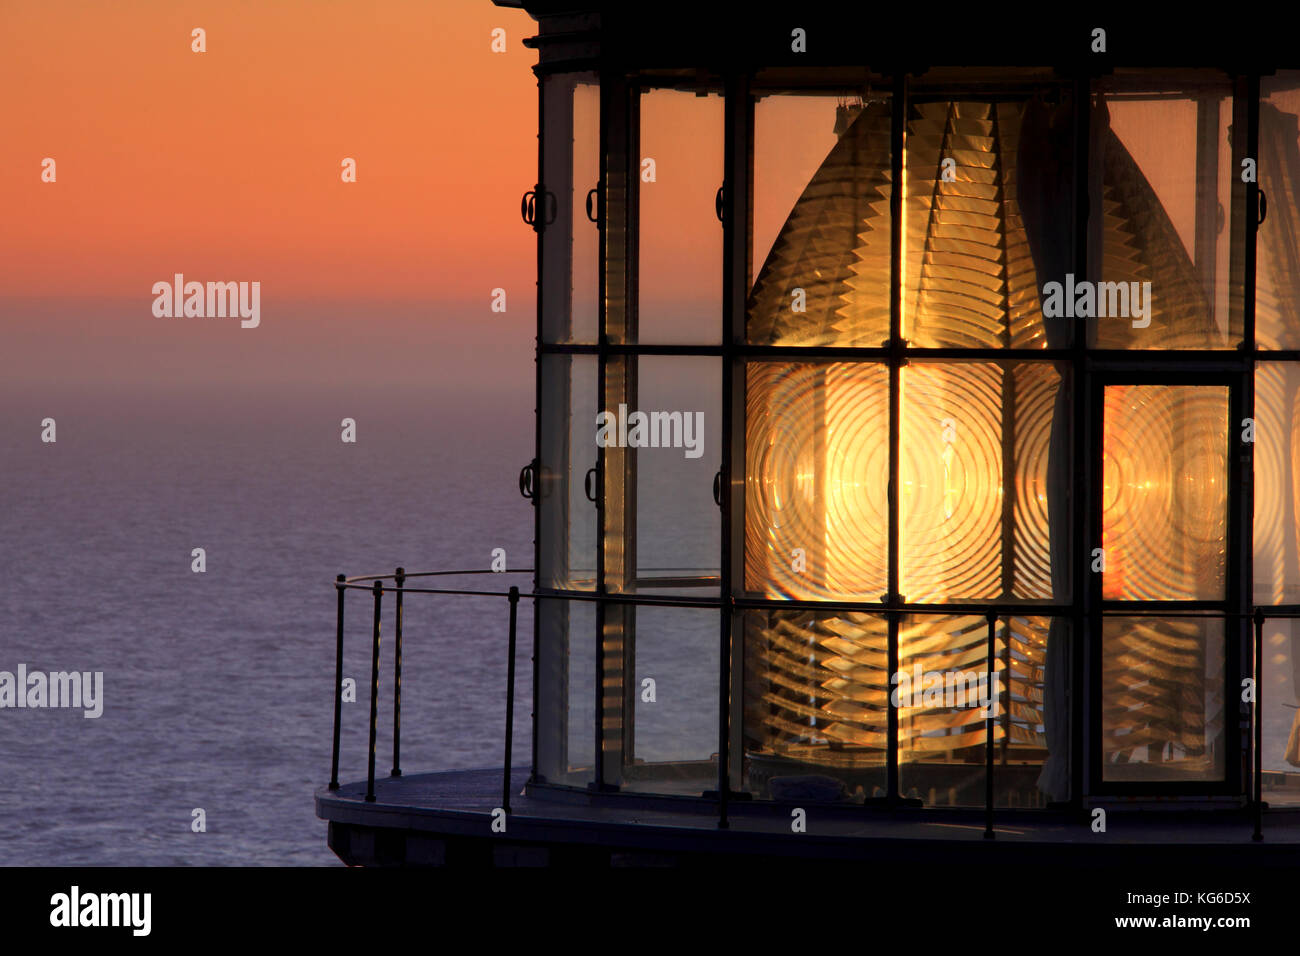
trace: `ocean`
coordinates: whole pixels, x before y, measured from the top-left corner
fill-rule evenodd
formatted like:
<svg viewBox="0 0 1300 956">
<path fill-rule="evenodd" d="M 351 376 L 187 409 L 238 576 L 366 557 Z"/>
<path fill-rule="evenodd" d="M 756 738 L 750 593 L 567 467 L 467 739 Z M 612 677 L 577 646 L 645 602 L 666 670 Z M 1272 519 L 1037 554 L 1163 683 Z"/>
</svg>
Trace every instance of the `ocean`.
<svg viewBox="0 0 1300 956">
<path fill-rule="evenodd" d="M 313 793 L 329 779 L 333 705 L 336 574 L 489 567 L 494 548 L 505 549 L 508 570 L 530 567 L 534 511 L 517 490 L 518 471 L 534 455 L 531 381 L 513 381 L 504 388 L 118 388 L 0 389 L 0 455 L 5 483 L 0 528 L 0 671 L 103 671 L 103 714 L 95 720 L 74 709 L 0 709 L 0 865 L 340 865 L 314 812 Z M 501 765 L 508 609 L 504 599 L 409 595 L 405 604 L 401 767 L 407 773 Z M 638 752 L 648 760 L 707 759 L 715 747 L 716 617 L 712 611 L 644 611 L 635 679 L 658 681 L 658 703 L 637 702 Z M 707 491 L 718 437 L 710 432 L 706 456 L 694 462 L 672 452 L 642 494 L 651 563 L 697 565 L 716 550 L 716 511 Z M 357 702 L 344 705 L 340 780 L 357 781 L 366 775 L 372 597 L 354 590 L 348 596 L 345 675 L 357 681 Z M 515 764 L 527 763 L 530 737 L 532 607 L 520 604 L 514 748 Z M 1280 638 L 1272 636 L 1265 725 L 1269 769 L 1285 769 L 1279 755 L 1290 727 Z M 392 598 L 385 600 L 376 770 L 382 776 L 392 767 Z M 572 751 L 589 754 L 590 682 L 574 678 Z M 456 579 L 469 587 L 531 587 L 530 574 Z M 592 654 L 590 639 L 574 642 L 578 672 Z M 340 441 L 343 418 L 356 420 L 356 444 Z M 40 441 L 44 418 L 55 419 L 57 442 Z M 205 549 L 206 571 L 192 571 L 194 548 Z M 203 810 L 206 832 L 192 831 L 195 810 Z M 684 396 L 685 407 L 704 407 L 695 396 Z"/>
<path fill-rule="evenodd" d="M 0 671 L 103 671 L 103 714 L 94 720 L 73 709 L 0 709 L 0 865 L 340 865 L 326 844 L 326 824 L 314 816 L 313 792 L 329 780 L 333 703 L 336 574 L 489 567 L 493 548 L 505 548 L 508 569 L 531 566 L 533 508 L 518 492 L 517 472 L 534 455 L 531 382 L 502 390 L 305 388 L 186 389 L 161 387 L 6 390 L 0 395 L 0 456 L 5 480 L 0 528 Z M 502 754 L 508 611 L 504 599 L 407 596 L 404 628 L 402 765 L 407 772 L 500 765 Z M 357 680 L 358 701 L 344 706 L 340 779 L 365 778 L 372 597 L 353 590 L 348 601 L 345 675 Z M 526 764 L 529 750 L 531 606 L 521 601 L 514 762 Z M 392 598 L 384 608 L 377 774 L 391 769 Z M 456 579 L 470 586 L 531 588 L 530 574 Z M 345 416 L 357 420 L 356 444 L 340 441 Z M 55 419 L 56 442 L 41 442 L 41 421 Z M 193 548 L 205 548 L 205 572 L 191 571 Z M 205 812 L 206 832 L 193 832 L 196 808 Z"/>
</svg>

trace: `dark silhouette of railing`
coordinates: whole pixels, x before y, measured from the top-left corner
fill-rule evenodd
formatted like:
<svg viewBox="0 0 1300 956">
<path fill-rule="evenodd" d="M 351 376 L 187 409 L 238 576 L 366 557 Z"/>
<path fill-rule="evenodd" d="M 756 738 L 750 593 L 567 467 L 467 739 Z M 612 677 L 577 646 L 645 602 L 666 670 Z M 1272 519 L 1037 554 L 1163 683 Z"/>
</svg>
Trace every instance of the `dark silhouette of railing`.
<svg viewBox="0 0 1300 956">
<path fill-rule="evenodd" d="M 344 647 L 345 594 L 349 590 L 370 591 L 373 599 L 368 766 L 366 802 L 374 802 L 382 602 L 385 591 L 395 594 L 395 651 L 392 777 L 400 777 L 400 731 L 403 623 L 403 598 L 406 593 L 505 598 L 508 603 L 508 653 L 501 808 L 509 814 L 517 642 L 517 611 L 520 598 L 682 608 L 726 609 L 723 644 L 729 643 L 729 622 L 736 609 L 776 609 L 868 613 L 886 618 L 930 614 L 948 615 L 970 613 L 952 606 L 891 608 L 872 602 L 739 598 L 699 598 L 545 590 L 523 593 L 515 585 L 504 591 L 457 588 L 406 587 L 409 579 L 490 574 L 532 574 L 532 569 L 504 572 L 480 569 L 408 573 L 400 566 L 391 574 L 347 576 L 341 574 L 336 577 L 336 662 L 332 762 L 328 790 L 338 790 Z M 1267 619 L 1300 619 L 1297 609 L 1256 607 L 1249 616 L 1254 626 L 1252 727 L 1253 841 L 1263 840 L 1262 760 L 1263 628 Z M 730 709 L 730 672 L 725 664 L 729 649 L 724 645 L 719 689 L 718 828 L 728 828 Z M 985 679 L 992 693 L 997 618 L 1032 615 L 1066 616 L 1073 612 L 1069 606 L 1010 604 L 991 604 L 981 608 L 988 623 Z M 994 708 L 986 706 L 985 839 L 994 839 Z M 1135 608 L 1102 612 L 1106 616 L 1240 620 L 1244 615 L 1211 610 L 1176 611 L 1161 609 Z"/>
</svg>

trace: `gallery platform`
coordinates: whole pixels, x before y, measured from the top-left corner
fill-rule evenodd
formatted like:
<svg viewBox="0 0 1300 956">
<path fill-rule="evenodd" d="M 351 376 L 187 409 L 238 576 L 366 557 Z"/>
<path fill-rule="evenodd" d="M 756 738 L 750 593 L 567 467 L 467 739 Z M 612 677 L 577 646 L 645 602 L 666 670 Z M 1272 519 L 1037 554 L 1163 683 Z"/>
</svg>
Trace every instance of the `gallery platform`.
<svg viewBox="0 0 1300 956">
<path fill-rule="evenodd" d="M 527 785 L 528 769 L 516 768 L 511 777 L 511 805 L 503 833 L 493 830 L 494 812 L 502 803 L 501 769 L 433 773 L 376 779 L 374 803 L 365 801 L 365 781 L 316 792 L 316 814 L 329 822 L 329 846 L 346 864 L 366 866 L 658 866 L 681 867 L 764 864 L 800 860 L 834 862 L 871 861 L 914 865 L 1188 866 L 1203 867 L 1295 867 L 1300 864 L 1300 809 L 1275 808 L 1265 812 L 1262 841 L 1253 840 L 1253 815 L 1246 809 L 1162 810 L 1106 805 L 1106 832 L 1093 832 L 1091 812 L 1000 810 L 995 813 L 992 839 L 986 838 L 984 810 L 882 809 L 853 805 L 806 803 L 806 832 L 792 832 L 794 805 L 764 801 L 730 801 L 726 830 L 706 800 L 646 795 L 602 794 Z"/>
</svg>

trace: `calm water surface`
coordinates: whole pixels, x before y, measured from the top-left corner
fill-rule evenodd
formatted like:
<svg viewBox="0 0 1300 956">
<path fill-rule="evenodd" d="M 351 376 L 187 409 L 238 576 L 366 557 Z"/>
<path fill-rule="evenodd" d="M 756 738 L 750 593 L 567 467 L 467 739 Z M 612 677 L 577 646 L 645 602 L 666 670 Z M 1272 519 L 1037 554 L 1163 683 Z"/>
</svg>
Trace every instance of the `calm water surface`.
<svg viewBox="0 0 1300 956">
<path fill-rule="evenodd" d="M 117 865 L 337 864 L 313 807 L 313 791 L 328 780 L 332 707 L 335 573 L 488 566 L 492 548 L 505 547 L 511 568 L 531 562 L 532 510 L 517 491 L 517 471 L 532 455 L 532 399 L 526 383 L 507 397 L 414 391 L 207 392 L 98 390 L 0 393 L 0 456 L 5 476 L 0 531 L 0 669 L 104 671 L 104 712 L 98 720 L 73 710 L 0 710 L 0 864 Z M 403 765 L 409 771 L 491 765 L 502 758 L 505 601 L 409 598 L 406 604 Z M 368 701 L 370 596 L 353 592 L 346 674 L 359 682 L 359 702 L 345 707 L 342 778 L 364 778 Z M 521 641 L 515 753 L 527 758 L 530 673 L 526 639 Z M 385 645 L 378 767 L 386 774 L 391 750 L 391 645 Z M 340 419 L 357 419 L 358 443 L 340 442 Z M 57 443 L 40 443 L 40 420 L 56 418 Z M 206 573 L 191 572 L 191 549 L 206 548 Z M 206 810 L 207 833 L 190 832 L 194 808 Z M 531 609 L 521 605 L 521 634 L 531 635 Z"/>
</svg>

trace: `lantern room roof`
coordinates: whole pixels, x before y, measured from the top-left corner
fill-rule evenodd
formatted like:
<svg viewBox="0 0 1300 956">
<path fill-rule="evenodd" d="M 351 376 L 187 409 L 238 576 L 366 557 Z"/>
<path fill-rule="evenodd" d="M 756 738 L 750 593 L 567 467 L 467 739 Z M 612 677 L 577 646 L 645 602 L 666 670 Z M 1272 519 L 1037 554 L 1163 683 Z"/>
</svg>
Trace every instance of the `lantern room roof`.
<svg viewBox="0 0 1300 956">
<path fill-rule="evenodd" d="M 526 43 L 539 49 L 541 69 L 598 52 L 602 60 L 632 68 L 787 67 L 868 67 L 877 72 L 920 72 L 932 66 L 1051 66 L 1063 72 L 1101 74 L 1118 67 L 1217 67 L 1233 73 L 1267 72 L 1300 64 L 1300 52 L 1284 31 L 1247 17 L 1177 16 L 1166 10 L 1107 13 L 1096 8 L 1053 7 L 1048 15 L 992 6 L 976 17 L 937 7 L 933 16 L 882 14 L 882 6 L 810 1 L 792 5 L 723 9 L 677 0 L 660 0 L 652 5 L 571 0 L 492 0 L 497 6 L 526 10 L 541 25 L 539 35 Z M 806 50 L 797 52 L 792 37 L 796 29 L 805 31 Z M 1105 52 L 1095 50 L 1097 29 L 1105 30 Z"/>
</svg>

